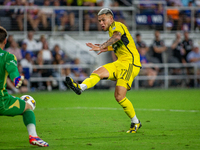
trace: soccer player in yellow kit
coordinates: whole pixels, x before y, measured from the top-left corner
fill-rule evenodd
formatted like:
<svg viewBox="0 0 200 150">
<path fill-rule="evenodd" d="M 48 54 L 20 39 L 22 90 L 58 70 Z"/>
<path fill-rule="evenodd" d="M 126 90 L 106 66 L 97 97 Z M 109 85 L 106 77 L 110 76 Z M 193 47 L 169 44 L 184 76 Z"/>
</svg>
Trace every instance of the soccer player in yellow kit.
<svg viewBox="0 0 200 150">
<path fill-rule="evenodd" d="M 121 105 L 125 112 L 131 120 L 131 124 L 130 128 L 126 133 L 136 133 L 138 129 L 142 126 L 140 122 L 137 118 L 132 103 L 126 98 L 126 94 L 127 90 L 130 90 L 132 83 L 134 79 L 138 74 L 140 70 L 141 66 L 140 60 L 140 56 L 136 47 L 133 39 L 125 25 L 119 22 L 114 21 L 113 14 L 111 10 L 107 8 L 104 8 L 99 11 L 98 15 L 98 19 L 101 26 L 104 31 L 109 31 L 110 39 L 106 41 L 106 42 L 102 44 L 98 44 L 86 43 L 87 46 L 91 48 L 90 51 L 99 51 L 98 55 L 103 52 L 110 51 L 114 50 L 116 56 L 117 56 L 118 60 L 114 62 L 106 64 L 93 71 L 89 78 L 87 78 L 80 84 L 78 84 L 71 79 L 70 77 L 66 77 L 66 83 L 75 93 L 79 95 L 85 90 L 90 88 L 94 86 L 102 79 L 108 79 L 117 81 L 115 91 L 115 98 L 117 102 Z"/>
</svg>

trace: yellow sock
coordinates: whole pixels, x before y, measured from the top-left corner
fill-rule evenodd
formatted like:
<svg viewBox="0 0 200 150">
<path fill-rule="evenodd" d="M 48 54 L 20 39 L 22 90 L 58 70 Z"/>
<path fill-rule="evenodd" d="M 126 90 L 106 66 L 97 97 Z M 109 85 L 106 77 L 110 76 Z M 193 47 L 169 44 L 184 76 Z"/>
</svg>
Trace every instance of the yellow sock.
<svg viewBox="0 0 200 150">
<path fill-rule="evenodd" d="M 87 89 L 88 89 L 96 85 L 100 80 L 100 78 L 98 74 L 92 73 L 89 78 L 87 78 L 81 83 L 87 85 Z"/>
<path fill-rule="evenodd" d="M 128 116 L 129 118 L 133 118 L 135 115 L 135 111 L 131 102 L 125 97 L 125 98 L 120 101 L 119 103 L 123 108 L 125 112 Z"/>
</svg>

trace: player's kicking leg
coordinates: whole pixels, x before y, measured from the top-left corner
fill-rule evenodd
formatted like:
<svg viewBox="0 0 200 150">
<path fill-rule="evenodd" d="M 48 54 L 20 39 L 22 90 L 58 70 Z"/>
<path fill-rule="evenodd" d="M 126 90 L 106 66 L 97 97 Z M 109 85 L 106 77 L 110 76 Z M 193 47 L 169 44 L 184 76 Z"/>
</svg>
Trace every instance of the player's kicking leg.
<svg viewBox="0 0 200 150">
<path fill-rule="evenodd" d="M 82 92 L 81 88 L 79 84 L 75 82 L 74 81 L 72 78 L 68 77 L 66 77 L 65 81 L 68 87 L 74 91 L 77 95 L 80 95 Z"/>
<path fill-rule="evenodd" d="M 73 80 L 72 78 L 68 77 L 67 76 L 65 81 L 68 87 L 74 91 L 77 95 L 80 95 L 83 91 L 92 87 L 96 85 L 100 80 L 101 79 L 97 71 L 95 74 L 95 70 L 90 76 L 90 77 L 85 79 L 81 84 L 79 84 L 74 81 Z M 101 67 L 100 70 L 105 70 L 105 68 Z"/>
</svg>

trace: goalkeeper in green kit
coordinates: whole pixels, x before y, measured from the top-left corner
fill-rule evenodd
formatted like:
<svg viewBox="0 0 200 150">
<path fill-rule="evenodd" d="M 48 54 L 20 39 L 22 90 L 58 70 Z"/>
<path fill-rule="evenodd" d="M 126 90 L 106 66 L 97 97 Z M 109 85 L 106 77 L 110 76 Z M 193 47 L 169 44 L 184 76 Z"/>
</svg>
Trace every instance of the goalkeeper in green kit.
<svg viewBox="0 0 200 150">
<path fill-rule="evenodd" d="M 12 54 L 3 50 L 7 41 L 7 30 L 0 26 L 0 116 L 11 116 L 22 115 L 23 117 L 23 121 L 24 123 L 27 128 L 29 136 L 29 143 L 33 145 L 42 146 L 40 147 L 45 147 L 49 146 L 48 143 L 47 143 L 38 137 L 36 131 L 36 124 L 35 117 L 34 113 L 32 109 L 32 106 L 19 98 L 12 96 L 8 94 L 6 88 L 6 82 L 8 74 L 10 78 L 14 83 L 16 87 L 16 88 L 20 87 L 24 78 L 23 76 L 20 76 L 18 70 L 17 65 L 17 61 L 16 57 Z"/>
</svg>

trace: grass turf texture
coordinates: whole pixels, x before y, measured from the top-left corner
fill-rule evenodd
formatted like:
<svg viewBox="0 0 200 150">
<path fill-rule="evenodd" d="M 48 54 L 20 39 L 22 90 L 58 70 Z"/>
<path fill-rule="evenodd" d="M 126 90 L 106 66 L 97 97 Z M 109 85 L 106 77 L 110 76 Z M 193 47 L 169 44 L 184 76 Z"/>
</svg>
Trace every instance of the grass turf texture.
<svg viewBox="0 0 200 150">
<path fill-rule="evenodd" d="M 127 92 L 127 96 L 134 106 L 136 110 L 137 117 L 141 120 L 143 127 L 135 134 L 128 134 L 125 132 L 129 129 L 130 121 L 119 104 L 114 99 L 114 91 L 99 91 L 89 90 L 83 93 L 79 96 L 70 91 L 64 92 L 49 92 L 29 93 L 36 101 L 36 107 L 35 111 L 37 127 L 37 133 L 41 138 L 49 143 L 50 147 L 46 148 L 41 148 L 29 145 L 27 130 L 23 124 L 21 116 L 9 117 L 1 116 L 0 121 L 0 149 L 14 149 L 25 150 L 37 148 L 38 149 L 61 150 L 65 149 L 74 150 L 97 150 L 95 149 L 110 150 L 115 149 L 124 150 L 139 149 L 137 150 L 157 149 L 162 150 L 193 149 L 200 149 L 200 92 L 197 88 L 192 90 L 142 90 L 136 91 L 132 90 Z M 19 97 L 22 95 L 14 95 Z"/>
</svg>

